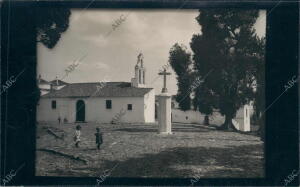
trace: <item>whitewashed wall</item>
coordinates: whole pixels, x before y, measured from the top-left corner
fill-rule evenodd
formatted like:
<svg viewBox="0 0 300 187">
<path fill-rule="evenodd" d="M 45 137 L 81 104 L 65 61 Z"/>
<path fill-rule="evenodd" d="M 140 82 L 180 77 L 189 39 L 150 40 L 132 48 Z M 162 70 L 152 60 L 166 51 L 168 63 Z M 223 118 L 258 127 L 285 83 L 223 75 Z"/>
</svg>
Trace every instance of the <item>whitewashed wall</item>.
<svg viewBox="0 0 300 187">
<path fill-rule="evenodd" d="M 213 113 L 209 118 L 209 123 L 212 124 L 218 125 L 218 126 L 223 124 L 225 121 L 225 116 L 222 116 L 218 111 L 214 111 Z"/>
<path fill-rule="evenodd" d="M 38 84 L 38 87 L 41 89 L 50 89 L 50 84 Z"/>
<path fill-rule="evenodd" d="M 191 110 L 185 111 L 183 111 L 179 109 L 173 108 L 172 111 L 172 122 L 187 123 L 203 123 L 204 117 L 200 112 Z"/>
<path fill-rule="evenodd" d="M 41 91 L 41 95 L 45 95 L 45 94 L 49 93 L 49 91 L 43 90 L 39 90 Z"/>
<path fill-rule="evenodd" d="M 123 108 L 126 113 L 121 117 L 119 121 L 122 122 L 128 123 L 139 122 L 143 122 L 145 121 L 144 116 L 144 104 L 143 97 L 112 97 L 100 98 L 94 97 L 96 98 L 90 98 L 85 100 L 86 108 L 86 121 L 91 122 L 98 121 L 96 122 L 105 123 L 110 123 L 112 120 L 121 110 Z M 112 100 L 112 108 L 110 109 L 106 109 L 106 100 Z M 132 104 L 132 110 L 127 110 L 127 104 Z"/>
<path fill-rule="evenodd" d="M 238 110 L 236 116 L 232 121 L 234 126 L 239 130 L 246 132 L 251 130 L 251 126 L 250 128 L 251 122 L 251 117 L 253 114 L 254 113 L 253 106 L 252 104 L 248 105 L 245 105 Z M 247 118 L 246 115 L 246 107 L 247 109 Z"/>
<path fill-rule="evenodd" d="M 72 106 L 72 102 L 71 99 L 66 98 L 62 99 L 59 98 L 55 99 L 41 98 L 37 106 L 37 121 L 45 121 L 56 122 L 58 121 L 58 117 L 61 116 L 62 120 L 65 116 L 69 121 L 71 118 L 71 113 L 73 108 L 70 106 Z M 56 109 L 52 109 L 51 102 L 52 100 L 56 100 Z"/>
<path fill-rule="evenodd" d="M 203 124 L 205 115 L 201 113 L 198 111 L 191 110 L 185 111 L 181 111 L 183 110 L 173 108 L 172 111 L 172 122 L 185 123 L 190 123 Z M 224 123 L 225 119 L 224 115 L 223 117 L 219 112 L 212 112 L 214 113 L 210 116 L 209 117 L 209 123 L 211 124 L 220 125 Z"/>
<path fill-rule="evenodd" d="M 144 104 L 145 114 L 144 112 L 145 122 L 148 123 L 154 123 L 155 121 L 155 90 L 153 89 L 145 95 L 144 100 Z"/>
<path fill-rule="evenodd" d="M 203 124 L 205 115 L 201 113 L 198 111 L 191 110 L 185 111 L 183 111 L 179 109 L 173 108 L 172 111 L 172 122 L 185 123 L 192 123 Z M 233 120 L 234 125 L 237 129 L 241 129 L 244 125 L 244 107 L 246 106 L 243 106 L 237 111 L 236 116 Z M 222 116 L 219 112 L 215 111 L 210 117 L 209 115 L 209 123 L 211 124 L 218 125 L 222 125 L 225 121 L 225 116 Z M 253 107 L 248 105 L 249 109 L 249 115 L 252 116 L 254 111 L 253 112 Z M 250 127 L 249 125 L 249 129 L 250 131 Z"/>
<path fill-rule="evenodd" d="M 131 123 L 135 123 L 139 122 L 143 123 L 147 121 L 151 121 L 151 118 L 145 119 L 144 108 L 144 97 L 100 97 L 92 97 L 90 98 L 50 98 L 41 98 L 37 107 L 37 121 L 42 121 L 57 122 L 60 115 L 62 120 L 66 117 L 68 120 L 68 122 L 75 122 L 76 118 L 76 102 L 79 100 L 83 100 L 85 103 L 85 118 L 87 122 L 110 123 L 114 117 L 119 113 L 122 108 L 127 112 L 120 118 L 120 122 Z M 112 109 L 106 109 L 106 100 L 112 100 Z M 56 99 L 56 109 L 51 109 L 51 101 Z M 127 104 L 132 104 L 132 110 L 127 110 Z M 150 108 L 148 113 L 151 113 Z M 153 96 L 149 96 L 150 99 Z M 151 107 L 151 104 L 148 105 Z"/>
</svg>

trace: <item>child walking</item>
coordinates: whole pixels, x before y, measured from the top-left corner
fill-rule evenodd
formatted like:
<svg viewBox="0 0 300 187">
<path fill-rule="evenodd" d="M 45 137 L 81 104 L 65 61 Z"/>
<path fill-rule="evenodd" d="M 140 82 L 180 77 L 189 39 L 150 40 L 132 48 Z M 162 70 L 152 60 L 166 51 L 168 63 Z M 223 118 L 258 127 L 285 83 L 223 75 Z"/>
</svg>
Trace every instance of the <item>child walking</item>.
<svg viewBox="0 0 300 187">
<path fill-rule="evenodd" d="M 99 128 L 96 128 L 96 134 L 95 132 L 96 139 L 97 149 L 99 150 L 100 149 L 100 145 L 103 143 L 102 134 L 103 133 L 101 133 Z"/>
<path fill-rule="evenodd" d="M 81 130 L 80 132 L 81 127 L 82 126 L 78 125 L 77 124 L 74 138 L 75 144 L 75 145 L 78 149 L 80 141 Z"/>
</svg>

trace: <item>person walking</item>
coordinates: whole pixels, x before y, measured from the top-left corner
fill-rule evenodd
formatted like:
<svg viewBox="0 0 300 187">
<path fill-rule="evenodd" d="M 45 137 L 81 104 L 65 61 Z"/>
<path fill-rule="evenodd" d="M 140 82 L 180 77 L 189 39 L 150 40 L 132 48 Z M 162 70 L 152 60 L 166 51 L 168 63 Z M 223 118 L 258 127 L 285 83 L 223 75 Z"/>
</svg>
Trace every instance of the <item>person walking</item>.
<svg viewBox="0 0 300 187">
<path fill-rule="evenodd" d="M 100 150 L 100 145 L 103 143 L 102 134 L 100 131 L 100 128 L 96 128 L 96 134 L 95 132 L 96 139 L 97 149 Z"/>
<path fill-rule="evenodd" d="M 81 127 L 82 126 L 78 125 L 76 127 L 74 138 L 76 148 L 80 147 L 79 146 L 81 133 L 80 129 L 81 131 Z"/>
</svg>

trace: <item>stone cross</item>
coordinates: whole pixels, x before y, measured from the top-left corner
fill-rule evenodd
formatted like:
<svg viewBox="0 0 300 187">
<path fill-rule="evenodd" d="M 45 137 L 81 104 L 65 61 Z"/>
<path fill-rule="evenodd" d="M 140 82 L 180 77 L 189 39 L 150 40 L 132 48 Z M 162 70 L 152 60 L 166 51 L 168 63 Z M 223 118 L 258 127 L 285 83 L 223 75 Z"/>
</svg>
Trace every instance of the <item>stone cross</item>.
<svg viewBox="0 0 300 187">
<path fill-rule="evenodd" d="M 171 73 L 165 71 L 167 70 L 164 68 L 164 71 L 163 71 L 157 74 L 165 76 L 164 77 L 164 87 L 162 89 L 162 93 L 167 93 L 166 82 L 166 75 L 171 75 Z"/>
</svg>

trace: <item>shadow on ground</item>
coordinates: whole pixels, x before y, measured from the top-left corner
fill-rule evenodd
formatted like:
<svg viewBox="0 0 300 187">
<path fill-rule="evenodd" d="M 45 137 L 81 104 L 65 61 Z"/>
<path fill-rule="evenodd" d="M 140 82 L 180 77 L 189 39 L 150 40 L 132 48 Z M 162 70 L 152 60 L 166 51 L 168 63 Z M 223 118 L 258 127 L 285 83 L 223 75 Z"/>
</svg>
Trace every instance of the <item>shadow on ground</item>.
<svg viewBox="0 0 300 187">
<path fill-rule="evenodd" d="M 207 127 L 200 125 L 195 125 L 197 124 L 191 125 L 192 124 L 187 125 L 183 124 L 184 125 L 174 124 L 176 125 L 172 125 L 172 132 L 207 132 L 213 130 L 212 128 Z M 158 125 L 156 126 L 135 126 L 131 128 L 119 128 L 113 130 L 115 131 L 132 132 L 158 132 Z"/>
<path fill-rule="evenodd" d="M 104 160 L 101 170 L 113 168 L 116 164 L 118 165 L 111 174 L 112 177 L 151 177 L 155 178 L 168 177 L 177 177 L 179 178 L 188 177 L 192 178 L 196 173 L 203 178 L 210 177 L 216 177 L 220 178 L 224 177 L 237 178 L 241 178 L 264 177 L 264 168 L 263 149 L 262 145 L 247 145 L 245 146 L 219 148 L 211 148 L 203 147 L 189 148 L 177 147 L 168 149 L 157 154 L 146 154 L 139 158 L 131 158 L 124 161 L 114 161 Z"/>
</svg>

